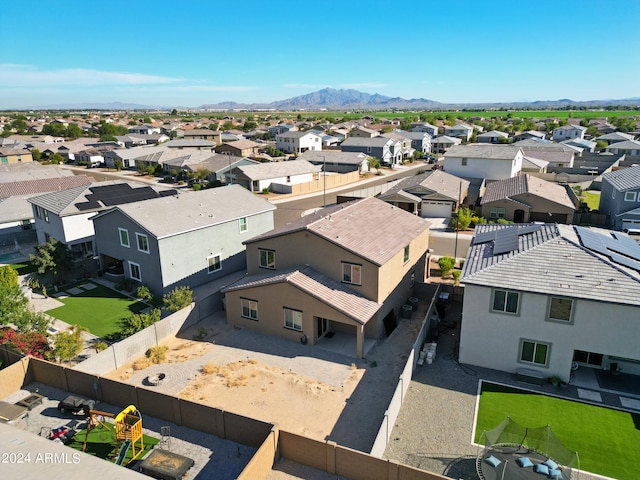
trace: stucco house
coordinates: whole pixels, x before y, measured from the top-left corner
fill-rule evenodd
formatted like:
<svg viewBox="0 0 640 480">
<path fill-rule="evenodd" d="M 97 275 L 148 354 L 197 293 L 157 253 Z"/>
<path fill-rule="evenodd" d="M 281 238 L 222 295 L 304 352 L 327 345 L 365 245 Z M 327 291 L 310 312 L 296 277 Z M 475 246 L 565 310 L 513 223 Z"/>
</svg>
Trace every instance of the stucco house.
<svg viewBox="0 0 640 480">
<path fill-rule="evenodd" d="M 411 141 L 411 147 L 415 150 L 422 153 L 426 154 L 431 152 L 431 146 L 432 136 L 425 132 L 409 132 L 398 130 L 397 132 L 403 136 Z"/>
<path fill-rule="evenodd" d="M 161 127 L 152 126 L 152 125 L 145 124 L 141 125 L 133 126 L 128 128 L 129 133 L 134 134 L 149 135 L 162 133 L 161 131 Z"/>
<path fill-rule="evenodd" d="M 443 154 L 451 148 L 456 145 L 460 145 L 463 141 L 461 139 L 452 137 L 445 135 L 441 135 L 432 139 L 431 143 L 432 153 L 437 154 Z"/>
<path fill-rule="evenodd" d="M 290 131 L 276 135 L 276 148 L 286 153 L 302 153 L 308 150 L 322 151 L 322 136 L 312 132 Z"/>
<path fill-rule="evenodd" d="M 251 140 L 243 139 L 244 140 L 239 140 L 222 144 L 215 147 L 214 150 L 217 153 L 232 155 L 239 157 L 248 157 L 259 153 L 264 146 L 263 144 Z"/>
<path fill-rule="evenodd" d="M 322 166 L 324 172 L 346 173 L 356 171 L 364 174 L 370 171 L 369 161 L 371 157 L 361 152 L 347 152 L 326 150 L 321 152 L 313 151 L 308 151 L 298 156 L 298 160 L 304 160 L 318 166 Z"/>
<path fill-rule="evenodd" d="M 505 145 L 470 144 L 454 146 L 445 153 L 443 167 L 446 172 L 462 178 L 484 178 L 490 180 L 495 180 L 513 177 L 519 174 L 522 168 L 523 154 L 522 150 L 517 146 Z"/>
<path fill-rule="evenodd" d="M 198 140 L 196 139 L 204 140 L 208 140 L 214 142 L 218 144 L 222 143 L 221 134 L 223 132 L 214 130 L 207 129 L 184 129 L 184 140 Z"/>
<path fill-rule="evenodd" d="M 640 246 L 623 233 L 575 226 L 547 224 L 477 226 L 463 269 L 461 281 L 465 286 L 458 362 L 514 373 L 533 371 L 535 376 L 546 378 L 556 375 L 568 383 L 572 369 L 593 368 L 596 375 L 607 370 L 640 374 L 640 350 L 637 345 L 638 320 L 640 311 Z"/>
<path fill-rule="evenodd" d="M 31 162 L 33 161 L 32 155 L 30 150 L 19 148 L 0 148 L 0 164 L 9 164 Z"/>
<path fill-rule="evenodd" d="M 351 130 L 348 135 L 349 137 L 368 138 L 378 137 L 381 133 L 377 130 L 369 128 L 362 126 L 358 126 Z"/>
<path fill-rule="evenodd" d="M 340 146 L 342 152 L 361 152 L 378 159 L 383 164 L 393 167 L 402 164 L 402 143 L 394 139 L 379 136 L 375 137 L 348 137 Z"/>
<path fill-rule="evenodd" d="M 403 179 L 391 188 L 379 196 L 377 198 L 423 218 L 436 217 L 444 218 L 449 217 L 459 206 L 467 196 L 470 182 L 440 170 L 435 170 Z"/>
<path fill-rule="evenodd" d="M 305 160 L 292 160 L 294 161 L 272 162 L 267 162 L 250 165 L 240 165 L 232 169 L 231 174 L 225 175 L 228 179 L 227 183 L 236 183 L 246 188 L 252 192 L 261 192 L 266 189 L 276 192 L 284 193 L 288 193 L 288 188 L 292 185 L 309 182 L 317 179 L 319 172 L 322 171 L 322 166 L 313 164 Z"/>
<path fill-rule="evenodd" d="M 155 294 L 161 295 L 181 285 L 198 286 L 246 267 L 245 250 L 242 242 L 272 229 L 275 206 L 236 185 L 193 192 L 188 192 L 127 204 L 122 204 L 98 214 L 92 219 L 96 234 L 96 244 L 101 266 L 106 271 L 147 285 Z"/>
<path fill-rule="evenodd" d="M 604 173 L 602 176 L 602 182 L 599 208 L 599 212 L 607 215 L 608 225 L 612 228 L 618 230 L 626 230 L 635 233 L 640 230 L 640 215 L 637 209 L 640 208 L 640 166 L 634 166 Z"/>
<path fill-rule="evenodd" d="M 487 183 L 480 203 L 482 217 L 494 221 L 501 218 L 518 223 L 541 222 L 554 222 L 566 224 L 572 224 L 578 200 L 568 186 L 546 181 L 527 174 Z"/>
<path fill-rule="evenodd" d="M 520 133 L 514 136 L 514 141 L 518 142 L 519 141 L 531 139 L 546 139 L 546 135 L 545 132 L 538 131 L 534 130 L 529 130 Z"/>
<path fill-rule="evenodd" d="M 297 127 L 287 124 L 281 124 L 277 125 L 268 127 L 268 132 L 270 137 L 274 138 L 278 135 L 286 132 L 293 131 L 297 131 Z"/>
<path fill-rule="evenodd" d="M 459 123 L 452 126 L 446 126 L 444 132 L 445 135 L 451 137 L 458 138 L 465 141 L 469 141 L 473 133 L 474 127 L 465 123 Z"/>
<path fill-rule="evenodd" d="M 247 277 L 225 288 L 227 322 L 232 325 L 311 344 L 329 342 L 335 334 L 352 337 L 355 355 L 362 357 L 365 352 L 365 339 L 372 341 L 393 330 L 402 306 L 411 294 L 414 281 L 424 281 L 430 222 L 371 197 L 327 208 L 247 241 Z"/>
<path fill-rule="evenodd" d="M 640 141 L 631 140 L 624 141 L 613 143 L 603 149 L 605 152 L 609 152 L 615 154 L 620 154 L 620 153 L 628 155 L 640 155 Z"/>
<path fill-rule="evenodd" d="M 545 161 L 550 168 L 558 167 L 563 168 L 573 168 L 576 153 L 576 149 L 561 143 L 553 143 L 549 141 L 537 139 L 530 139 L 517 142 L 511 145 L 520 147 L 525 157 L 532 158 Z"/>
<path fill-rule="evenodd" d="M 622 132 L 614 132 L 602 135 L 596 138 L 597 141 L 601 141 L 606 143 L 609 145 L 619 142 L 634 140 L 634 136 L 630 134 Z"/>
<path fill-rule="evenodd" d="M 410 125 L 411 131 L 414 132 L 420 132 L 427 133 L 433 137 L 437 136 L 439 132 L 438 131 L 438 127 L 431 124 L 427 122 L 415 122 Z"/>
<path fill-rule="evenodd" d="M 559 142 L 570 139 L 577 139 L 575 138 L 583 139 L 587 128 L 580 125 L 566 125 L 557 128 L 553 130 L 552 137 L 553 141 Z"/>
<path fill-rule="evenodd" d="M 497 144 L 508 143 L 509 135 L 504 132 L 494 130 L 482 133 L 477 136 L 477 143 L 484 143 Z"/>
<path fill-rule="evenodd" d="M 53 192 L 33 197 L 29 199 L 33 209 L 34 223 L 39 243 L 44 243 L 51 237 L 64 244 L 79 258 L 89 257 L 95 254 L 95 232 L 91 218 L 100 212 L 116 205 L 140 201 L 163 196 L 176 194 L 175 190 L 135 182 L 115 181 L 106 181 Z"/>
</svg>

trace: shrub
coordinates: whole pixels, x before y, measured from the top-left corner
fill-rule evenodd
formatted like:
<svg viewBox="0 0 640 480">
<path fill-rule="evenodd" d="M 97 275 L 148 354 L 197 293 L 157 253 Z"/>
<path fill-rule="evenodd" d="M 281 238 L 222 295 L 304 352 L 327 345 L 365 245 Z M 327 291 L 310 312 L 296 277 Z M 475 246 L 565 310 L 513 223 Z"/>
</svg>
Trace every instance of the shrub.
<svg viewBox="0 0 640 480">
<path fill-rule="evenodd" d="M 149 358 L 152 362 L 156 364 L 163 363 L 166 359 L 166 353 L 169 347 L 165 346 L 155 346 L 148 349 L 146 353 L 147 358 Z"/>
<path fill-rule="evenodd" d="M 454 270 L 452 273 L 452 277 L 453 277 L 455 285 L 458 285 L 461 274 L 461 271 L 459 270 Z"/>
<path fill-rule="evenodd" d="M 129 317 L 125 318 L 120 321 L 120 328 L 119 335 L 123 338 L 134 334 L 160 320 L 160 309 L 154 309 L 148 313 L 133 314 Z"/>
<path fill-rule="evenodd" d="M 165 308 L 171 312 L 176 312 L 188 306 L 193 300 L 193 293 L 189 286 L 183 286 L 181 287 L 177 287 L 170 292 L 164 295 L 164 304 Z"/>
<path fill-rule="evenodd" d="M 53 359 L 53 352 L 48 340 L 47 336 L 42 333 L 33 331 L 23 332 L 18 332 L 9 327 L 0 330 L 0 343 L 5 345 L 24 355 L 30 355 L 36 358 L 45 359 L 49 360 Z"/>
<path fill-rule="evenodd" d="M 100 352 L 103 351 L 108 348 L 108 346 L 105 342 L 99 341 L 95 343 L 94 343 L 93 347 L 95 348 L 96 352 Z"/>
<path fill-rule="evenodd" d="M 455 259 L 452 257 L 448 257 L 444 256 L 446 257 L 442 257 L 438 260 L 438 264 L 440 268 L 441 272 L 441 276 L 444 277 L 448 276 L 449 274 L 453 269 L 455 265 Z"/>
<path fill-rule="evenodd" d="M 137 294 L 138 298 L 139 298 L 146 302 L 150 302 L 153 296 L 150 291 L 148 287 L 145 285 L 140 285 L 137 290 Z"/>
<path fill-rule="evenodd" d="M 453 226 L 456 230 L 466 230 L 470 225 L 472 221 L 473 215 L 472 211 L 467 208 L 463 208 L 458 211 L 457 215 L 452 218 L 452 222 Z"/>
<path fill-rule="evenodd" d="M 267 187 L 266 187 L 262 189 L 262 193 L 265 194 L 269 194 L 270 192 L 269 188 Z"/>
</svg>

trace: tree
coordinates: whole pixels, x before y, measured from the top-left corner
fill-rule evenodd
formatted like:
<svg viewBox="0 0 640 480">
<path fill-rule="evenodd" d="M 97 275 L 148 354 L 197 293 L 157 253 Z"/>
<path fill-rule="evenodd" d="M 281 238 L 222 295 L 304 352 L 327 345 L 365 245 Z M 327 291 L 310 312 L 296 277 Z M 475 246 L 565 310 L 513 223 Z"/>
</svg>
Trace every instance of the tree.
<svg viewBox="0 0 640 480">
<path fill-rule="evenodd" d="M 466 208 L 461 208 L 463 209 L 459 209 L 458 214 L 452 220 L 453 225 L 456 230 L 466 230 L 470 225 L 472 220 L 473 214 L 470 209 Z"/>
<path fill-rule="evenodd" d="M 258 124 L 254 121 L 252 121 L 247 119 L 244 123 L 244 124 L 242 128 L 243 131 L 247 132 L 258 128 Z"/>
<path fill-rule="evenodd" d="M 31 151 L 32 157 L 34 161 L 38 161 L 42 160 L 43 155 L 41 151 L 39 149 L 35 148 L 34 147 Z"/>
<path fill-rule="evenodd" d="M 6 325 L 14 322 L 15 319 L 22 315 L 27 308 L 28 304 L 28 299 L 23 293 L 18 282 L 18 274 L 11 266 L 4 266 L 0 268 L 0 325 Z"/>
<path fill-rule="evenodd" d="M 442 257 L 438 260 L 438 264 L 440 268 L 441 272 L 441 276 L 444 277 L 448 276 L 451 271 L 454 267 L 455 263 L 455 259 L 452 257 L 448 257 L 444 256 L 446 257 Z"/>
<path fill-rule="evenodd" d="M 11 122 L 11 127 L 15 129 L 17 129 L 16 130 L 18 134 L 22 134 L 26 132 L 28 128 L 28 126 L 26 122 L 23 117 L 19 117 L 17 118 Z"/>
<path fill-rule="evenodd" d="M 51 321 L 43 313 L 35 311 L 27 307 L 22 313 L 14 319 L 13 323 L 18 331 L 23 332 L 28 332 L 32 331 L 41 333 L 42 334 L 47 334 L 47 331 L 51 325 Z"/>
<path fill-rule="evenodd" d="M 129 317 L 125 318 L 120 321 L 120 329 L 119 333 L 122 338 L 132 335 L 138 332 L 160 320 L 161 312 L 159 309 L 154 309 L 148 313 L 133 314 Z"/>
<path fill-rule="evenodd" d="M 123 166 L 123 164 L 122 160 L 118 159 L 115 159 L 114 162 L 114 166 L 117 171 L 118 171 L 122 170 Z"/>
<path fill-rule="evenodd" d="M 377 174 L 380 174 L 381 163 L 379 159 L 375 157 L 369 157 L 369 164 L 370 168 L 375 168 L 377 172 Z"/>
<path fill-rule="evenodd" d="M 178 114 L 178 113 L 177 109 L 173 108 L 175 109 L 172 109 L 171 114 L 173 116 L 177 116 Z"/>
<path fill-rule="evenodd" d="M 234 129 L 234 125 L 235 126 L 233 122 L 229 120 L 228 120 L 224 122 L 222 126 L 222 130 L 225 131 Z"/>
<path fill-rule="evenodd" d="M 83 133 L 83 130 L 76 124 L 70 124 L 67 128 L 65 134 L 66 132 L 66 137 L 72 138 L 76 139 L 82 137 Z"/>
<path fill-rule="evenodd" d="M 193 300 L 193 293 L 189 286 L 183 286 L 181 287 L 177 287 L 170 292 L 164 295 L 164 304 L 165 308 L 171 312 L 176 312 L 189 305 Z"/>
<path fill-rule="evenodd" d="M 54 164 L 60 164 L 64 162 L 64 157 L 62 157 L 62 155 L 56 152 L 49 157 L 49 161 Z"/>
<path fill-rule="evenodd" d="M 111 139 L 115 140 L 115 137 L 119 135 L 125 135 L 128 133 L 128 129 L 123 126 L 119 126 L 109 123 L 102 121 L 99 127 L 97 132 L 100 137 L 100 141 L 112 141 Z"/>
<path fill-rule="evenodd" d="M 58 122 L 51 122 L 51 123 L 44 125 L 42 130 L 42 134 L 60 137 L 63 137 L 65 133 L 65 127 L 62 123 Z"/>
<path fill-rule="evenodd" d="M 54 347 L 54 352 L 56 357 L 60 363 L 76 358 L 83 348 L 84 340 L 82 334 L 86 329 L 73 324 L 67 331 L 60 332 L 55 336 Z"/>
<path fill-rule="evenodd" d="M 35 247 L 36 253 L 29 256 L 30 260 L 35 267 L 40 275 L 52 274 L 54 276 L 63 275 L 72 269 L 73 265 L 73 257 L 71 252 L 66 245 L 57 241 L 55 238 L 51 237 L 48 241 Z"/>
</svg>

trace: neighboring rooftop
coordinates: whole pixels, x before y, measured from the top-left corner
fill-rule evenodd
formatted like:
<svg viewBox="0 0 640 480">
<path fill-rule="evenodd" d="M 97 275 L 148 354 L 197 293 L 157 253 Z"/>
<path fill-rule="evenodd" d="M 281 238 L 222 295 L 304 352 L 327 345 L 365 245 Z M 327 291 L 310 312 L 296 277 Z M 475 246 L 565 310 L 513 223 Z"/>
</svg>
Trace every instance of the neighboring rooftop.
<svg viewBox="0 0 640 480">
<path fill-rule="evenodd" d="M 64 190 L 72 188 L 91 185 L 92 181 L 88 176 L 83 175 L 71 176 L 67 176 L 53 177 L 19 181 L 15 180 L 10 183 L 0 183 L 0 199 L 14 196 L 35 195 L 47 192 L 52 192 Z"/>
<path fill-rule="evenodd" d="M 530 175 L 526 174 L 518 176 L 488 183 L 481 204 L 484 204 L 529 193 L 534 195 L 571 208 L 576 208 L 565 187 L 556 183 L 546 181 Z M 519 201 L 524 201 L 520 198 Z"/>
<path fill-rule="evenodd" d="M 603 174 L 603 178 L 613 185 L 617 190 L 622 191 L 640 188 L 640 166 L 631 166 L 633 167 L 623 168 Z"/>
<path fill-rule="evenodd" d="M 470 144 L 466 145 L 455 145 L 448 150 L 444 155 L 444 157 L 466 157 L 475 158 L 498 159 L 513 160 L 517 155 L 520 150 L 519 146 L 505 145 L 479 144 Z"/>
<path fill-rule="evenodd" d="M 254 165 L 244 165 L 236 167 L 245 175 L 252 180 L 263 180 L 310 173 L 321 171 L 322 167 L 312 164 L 305 160 L 295 160 L 283 162 L 270 162 L 258 163 Z"/>
</svg>

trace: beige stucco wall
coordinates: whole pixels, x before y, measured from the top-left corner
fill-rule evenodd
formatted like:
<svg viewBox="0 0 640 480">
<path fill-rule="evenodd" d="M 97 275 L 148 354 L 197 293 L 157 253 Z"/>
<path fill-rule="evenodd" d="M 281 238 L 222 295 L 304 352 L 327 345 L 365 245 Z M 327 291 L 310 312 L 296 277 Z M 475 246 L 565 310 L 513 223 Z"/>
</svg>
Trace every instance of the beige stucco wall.
<svg viewBox="0 0 640 480">
<path fill-rule="evenodd" d="M 531 212 L 549 212 L 553 214 L 560 214 L 566 216 L 566 223 L 572 223 L 574 211 L 573 208 L 561 205 L 545 198 L 528 193 L 517 196 L 514 196 L 513 199 L 523 203 L 516 203 L 508 199 L 492 202 L 482 205 L 481 215 L 489 220 L 492 207 L 505 208 L 505 219 L 509 220 L 513 220 L 515 210 L 521 209 L 525 211 L 523 222 L 529 222 Z M 527 208 L 527 205 L 532 205 L 532 208 Z"/>
</svg>

